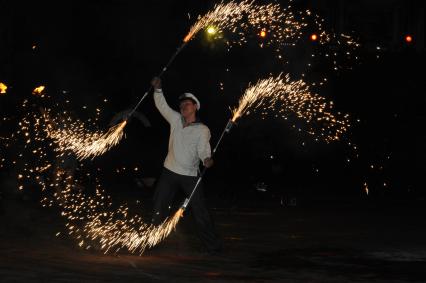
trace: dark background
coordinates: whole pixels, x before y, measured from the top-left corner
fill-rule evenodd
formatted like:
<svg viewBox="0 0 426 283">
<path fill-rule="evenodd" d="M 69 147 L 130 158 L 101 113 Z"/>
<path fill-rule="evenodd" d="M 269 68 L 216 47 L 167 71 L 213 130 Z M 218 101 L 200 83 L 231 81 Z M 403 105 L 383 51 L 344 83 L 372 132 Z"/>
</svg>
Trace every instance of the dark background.
<svg viewBox="0 0 426 283">
<path fill-rule="evenodd" d="M 325 19 L 326 30 L 354 34 L 361 44 L 358 52 L 359 60 L 346 62 L 345 68 L 335 72 L 327 60 L 310 61 L 309 54 L 339 47 L 333 46 L 322 47 L 308 38 L 315 31 L 308 28 L 296 47 L 284 49 L 283 54 L 289 64 L 275 60 L 271 49 L 257 47 L 260 39 L 254 36 L 248 44 L 228 52 L 222 40 L 212 41 L 202 31 L 181 53 L 163 78 L 163 88 L 170 104 L 177 107 L 177 95 L 187 91 L 194 93 L 201 101 L 201 116 L 212 132 L 212 145 L 216 142 L 230 115 L 229 106 L 234 106 L 249 83 L 265 77 L 270 73 L 289 72 L 295 80 L 304 72 L 308 82 L 327 77 L 329 83 L 316 90 L 319 94 L 334 101 L 337 110 L 351 114 L 352 126 L 346 140 L 339 143 L 326 144 L 291 129 L 292 122 L 276 119 L 259 120 L 254 114 L 242 120 L 224 141 L 216 157 L 216 166 L 208 173 L 206 182 L 214 193 L 231 199 L 250 196 L 257 181 L 265 182 L 271 194 L 299 196 L 366 198 L 363 183 L 368 182 L 369 198 L 377 200 L 396 199 L 423 199 L 425 195 L 424 181 L 426 156 L 424 123 L 426 119 L 426 98 L 424 90 L 424 1 L 345 1 L 341 0 L 297 1 L 293 4 L 298 10 L 310 9 Z M 97 107 L 102 109 L 99 128 L 105 128 L 114 114 L 135 104 L 147 89 L 151 78 L 158 73 L 179 45 L 197 16 L 213 8 L 214 1 L 118 1 L 0 1 L 0 81 L 9 85 L 8 94 L 0 96 L 0 110 L 4 118 L 19 119 L 19 103 L 30 95 L 35 85 L 46 85 L 48 94 L 59 104 L 58 110 L 67 109 L 83 121 L 93 116 Z M 126 138 L 115 148 L 89 165 L 104 171 L 103 182 L 125 184 L 124 188 L 135 189 L 134 177 L 156 177 L 160 172 L 167 148 L 168 128 L 150 98 L 143 102 L 139 110 L 152 122 L 152 128 L 145 128 L 136 120 L 126 127 Z M 116 169 L 137 167 L 142 170 L 116 176 Z M 346 145 L 348 141 L 357 145 L 359 157 Z M 0 124 L 2 137 L 10 134 L 9 127 Z M 409 33 L 414 41 L 408 44 L 403 39 Z M 12 167 L 5 166 L 2 172 L 13 172 Z M 11 151 L 2 154 L 9 157 L 15 153 Z"/>
</svg>

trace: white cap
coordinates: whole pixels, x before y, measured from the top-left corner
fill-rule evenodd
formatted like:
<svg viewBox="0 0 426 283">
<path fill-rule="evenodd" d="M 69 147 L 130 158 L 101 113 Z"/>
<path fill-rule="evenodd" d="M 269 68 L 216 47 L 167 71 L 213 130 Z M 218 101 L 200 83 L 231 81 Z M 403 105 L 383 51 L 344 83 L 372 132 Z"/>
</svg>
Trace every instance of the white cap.
<svg viewBox="0 0 426 283">
<path fill-rule="evenodd" d="M 200 103 L 198 99 L 191 93 L 185 93 L 180 96 L 179 97 L 179 101 L 181 101 L 187 99 L 193 100 L 195 102 L 197 110 L 201 109 L 200 108 Z"/>
</svg>

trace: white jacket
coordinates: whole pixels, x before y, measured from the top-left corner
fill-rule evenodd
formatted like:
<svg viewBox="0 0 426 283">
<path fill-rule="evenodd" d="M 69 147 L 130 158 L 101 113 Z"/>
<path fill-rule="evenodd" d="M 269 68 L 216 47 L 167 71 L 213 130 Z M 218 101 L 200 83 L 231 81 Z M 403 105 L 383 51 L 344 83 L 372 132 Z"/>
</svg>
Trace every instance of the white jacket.
<svg viewBox="0 0 426 283">
<path fill-rule="evenodd" d="M 211 135 L 208 127 L 200 122 L 195 122 L 185 127 L 184 126 L 184 119 L 179 112 L 173 110 L 168 105 L 161 89 L 154 90 L 154 100 L 157 108 L 170 125 L 170 133 L 168 149 L 168 153 L 164 163 L 164 167 L 171 171 L 181 175 L 196 176 L 199 168 L 199 162 L 211 156 L 211 149 L 209 141 Z"/>
</svg>

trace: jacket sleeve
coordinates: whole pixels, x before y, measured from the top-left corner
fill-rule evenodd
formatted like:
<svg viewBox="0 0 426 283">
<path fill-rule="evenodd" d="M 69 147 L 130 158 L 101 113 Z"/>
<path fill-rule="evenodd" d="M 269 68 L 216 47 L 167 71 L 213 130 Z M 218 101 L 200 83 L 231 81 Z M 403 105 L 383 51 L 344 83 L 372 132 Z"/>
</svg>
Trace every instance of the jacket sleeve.
<svg viewBox="0 0 426 283">
<path fill-rule="evenodd" d="M 197 146 L 197 152 L 198 156 L 203 163 L 205 159 L 209 157 L 211 157 L 211 153 L 210 138 L 211 136 L 210 131 L 207 127 L 203 127 L 202 130 L 200 137 L 200 139 Z"/>
<path fill-rule="evenodd" d="M 180 114 L 174 110 L 168 105 L 166 100 L 161 89 L 156 89 L 154 92 L 154 101 L 157 108 L 163 117 L 171 124 L 175 121 L 180 118 Z"/>
</svg>

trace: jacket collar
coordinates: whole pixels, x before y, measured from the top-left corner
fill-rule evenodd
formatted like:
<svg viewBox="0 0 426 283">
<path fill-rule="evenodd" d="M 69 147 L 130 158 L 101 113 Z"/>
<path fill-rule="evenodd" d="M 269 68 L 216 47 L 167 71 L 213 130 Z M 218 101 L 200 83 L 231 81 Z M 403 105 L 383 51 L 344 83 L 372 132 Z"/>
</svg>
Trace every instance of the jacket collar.
<svg viewBox="0 0 426 283">
<path fill-rule="evenodd" d="M 196 120 L 193 122 L 187 125 L 190 126 L 194 126 L 200 124 L 202 124 L 201 119 L 200 121 L 199 117 L 196 117 Z M 184 118 L 182 115 L 181 118 L 182 125 L 186 125 L 184 124 L 186 123 Z"/>
</svg>

